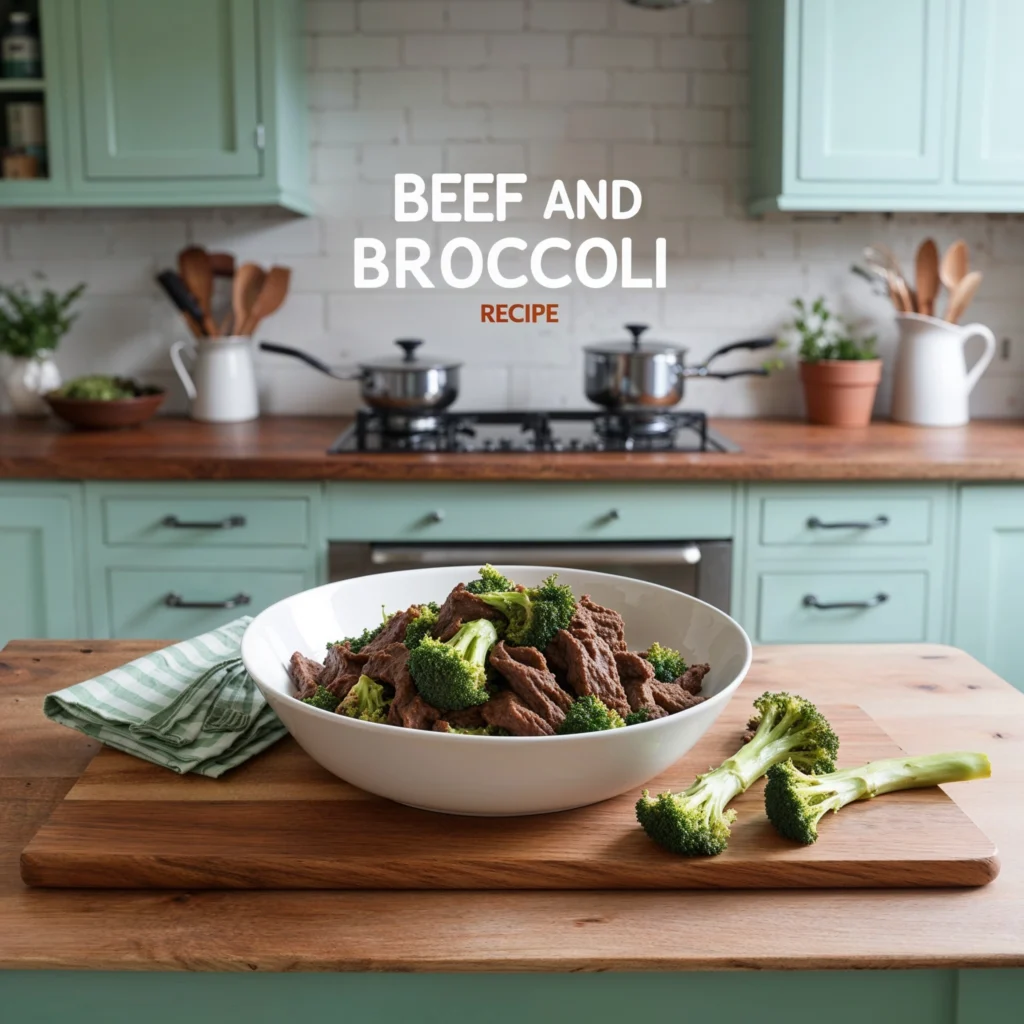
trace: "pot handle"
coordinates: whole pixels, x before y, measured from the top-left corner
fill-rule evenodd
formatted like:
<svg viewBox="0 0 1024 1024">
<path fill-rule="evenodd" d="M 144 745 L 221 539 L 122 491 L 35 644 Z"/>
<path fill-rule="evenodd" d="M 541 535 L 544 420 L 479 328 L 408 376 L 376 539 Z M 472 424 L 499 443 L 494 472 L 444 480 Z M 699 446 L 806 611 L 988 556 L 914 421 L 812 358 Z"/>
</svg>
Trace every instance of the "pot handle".
<svg viewBox="0 0 1024 1024">
<path fill-rule="evenodd" d="M 707 366 L 711 363 L 727 353 L 738 350 L 755 350 L 767 348 L 774 346 L 778 340 L 774 338 L 758 338 L 739 341 L 728 344 L 712 352 L 703 365 Z"/>
<path fill-rule="evenodd" d="M 767 376 L 769 371 L 763 367 L 743 369 L 732 371 L 718 372 L 707 369 L 711 363 L 727 353 L 738 350 L 757 350 L 772 347 L 776 344 L 776 338 L 760 338 L 739 341 L 728 344 L 712 352 L 703 363 L 695 367 L 682 367 L 680 372 L 683 377 L 699 377 L 721 379 L 727 379 L 740 376 Z"/>
<path fill-rule="evenodd" d="M 183 353 L 188 354 L 189 358 L 194 359 L 197 353 L 194 345 L 189 342 L 180 340 L 173 343 L 170 348 L 170 357 L 174 368 L 183 386 L 189 400 L 194 401 L 197 397 L 197 390 L 193 380 L 185 364 Z"/>
<path fill-rule="evenodd" d="M 326 375 L 338 380 L 349 381 L 360 380 L 364 376 L 361 372 L 347 375 L 338 372 L 317 357 L 296 348 L 271 342 L 264 341 L 259 343 L 260 350 L 276 354 L 286 355 L 301 361 Z"/>
<path fill-rule="evenodd" d="M 962 327 L 961 340 L 964 345 L 974 337 L 979 337 L 985 342 L 985 349 L 968 373 L 965 382 L 965 393 L 969 394 L 973 389 L 995 355 L 997 344 L 994 334 L 988 327 L 979 323 L 973 323 Z"/>
</svg>

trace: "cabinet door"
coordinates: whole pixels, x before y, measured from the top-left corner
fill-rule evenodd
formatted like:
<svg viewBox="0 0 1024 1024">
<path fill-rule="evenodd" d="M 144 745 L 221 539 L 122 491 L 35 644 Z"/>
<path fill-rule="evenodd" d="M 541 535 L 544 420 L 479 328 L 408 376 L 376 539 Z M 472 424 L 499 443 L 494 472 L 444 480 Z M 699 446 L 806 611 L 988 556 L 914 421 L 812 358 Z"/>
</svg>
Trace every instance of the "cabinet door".
<svg viewBox="0 0 1024 1024">
<path fill-rule="evenodd" d="M 938 182 L 941 172 L 945 54 L 948 0 L 800 0 L 798 177 L 803 181 L 842 182 Z"/>
<path fill-rule="evenodd" d="M 258 92 L 255 0 L 78 0 L 78 49 L 82 80 L 81 94 L 86 178 L 92 180 L 169 178 L 173 179 L 259 176 L 262 167 L 257 142 Z"/>
<path fill-rule="evenodd" d="M 74 637 L 78 630 L 76 607 L 76 580 L 71 499 L 66 497 L 25 496 L 0 494 L 0 646 L 13 639 Z"/>
<path fill-rule="evenodd" d="M 1024 632 L 1021 628 L 1021 608 L 1024 603 L 1024 487 L 979 487 L 964 488 L 961 495 L 958 564 L 953 637 L 956 645 L 968 651 L 1005 679 L 1024 691 Z"/>
<path fill-rule="evenodd" d="M 1021 58 L 1021 44 L 1024 39 L 1024 4 L 1019 0 L 963 0 L 960 79 L 956 168 L 956 181 L 972 184 L 1024 184 L 1024 119 L 1021 115 L 1021 101 L 1024 96 L 1024 62 Z"/>
</svg>

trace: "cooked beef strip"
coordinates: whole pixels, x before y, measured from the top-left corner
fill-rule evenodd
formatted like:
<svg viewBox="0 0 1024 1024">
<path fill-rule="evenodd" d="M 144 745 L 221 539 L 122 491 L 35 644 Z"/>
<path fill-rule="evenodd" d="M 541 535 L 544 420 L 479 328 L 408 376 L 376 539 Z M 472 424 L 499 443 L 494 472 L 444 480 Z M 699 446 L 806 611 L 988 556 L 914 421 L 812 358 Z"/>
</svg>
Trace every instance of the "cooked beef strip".
<svg viewBox="0 0 1024 1024">
<path fill-rule="evenodd" d="M 662 708 L 670 714 L 685 710 L 702 702 L 706 699 L 704 696 L 692 694 L 673 683 L 663 683 L 656 680 L 650 684 L 656 705 Z"/>
<path fill-rule="evenodd" d="M 569 631 L 575 634 L 580 630 L 595 633 L 614 651 L 627 651 L 624 621 L 618 612 L 595 603 L 588 595 L 583 595 L 579 600 L 574 618 L 569 627 Z"/>
<path fill-rule="evenodd" d="M 510 688 L 529 709 L 539 715 L 556 730 L 564 721 L 565 713 L 572 704 L 572 697 L 559 686 L 554 676 L 548 668 L 543 654 L 537 648 L 509 646 L 500 640 L 490 652 L 490 666 L 502 676 Z"/>
<path fill-rule="evenodd" d="M 445 732 L 452 732 L 449 722 L 443 719 L 440 719 L 433 724 L 432 731 Z"/>
<path fill-rule="evenodd" d="M 748 721 L 744 731 L 742 734 L 742 742 L 747 743 L 753 739 L 759 724 L 759 716 L 754 716 Z"/>
<path fill-rule="evenodd" d="M 615 652 L 615 660 L 621 682 L 631 710 L 635 711 L 641 708 L 647 708 L 652 718 L 662 717 L 665 713 L 656 703 L 652 686 L 654 679 L 654 667 L 636 652 L 625 652 Z"/>
<path fill-rule="evenodd" d="M 529 709 L 511 690 L 504 690 L 481 707 L 483 718 L 488 725 L 505 729 L 515 736 L 542 736 L 553 735 L 555 731 L 549 723 Z"/>
<path fill-rule="evenodd" d="M 395 613 L 387 622 L 381 632 L 361 649 L 361 653 L 369 655 L 382 650 L 395 643 L 403 641 L 408 624 L 420 616 L 420 607 L 415 605 L 406 610 Z"/>
<path fill-rule="evenodd" d="M 560 630 L 549 645 L 545 653 L 549 663 L 559 667 L 565 673 L 570 689 L 578 696 L 593 694 L 600 698 L 606 706 L 622 715 L 627 714 L 630 709 L 625 691 L 619 680 L 614 653 L 607 643 L 594 633 L 582 631 L 575 635 L 565 630 Z"/>
<path fill-rule="evenodd" d="M 674 684 L 692 694 L 700 694 L 704 677 L 710 672 L 710 664 L 690 665 L 680 676 L 673 680 Z"/>
<path fill-rule="evenodd" d="M 394 688 L 395 694 L 389 709 L 387 724 L 418 729 L 430 729 L 441 716 L 441 712 L 426 702 L 418 693 L 408 669 L 409 650 L 401 643 L 394 643 L 383 650 L 374 652 L 364 667 L 364 672 L 378 682 L 388 684 Z"/>
<path fill-rule="evenodd" d="M 319 676 L 324 666 L 318 662 L 305 656 L 300 652 L 296 651 L 291 657 L 289 670 L 291 678 L 297 690 L 298 699 L 304 699 L 310 696 L 315 692 Z"/>
<path fill-rule="evenodd" d="M 443 641 L 451 639 L 464 623 L 480 619 L 488 619 L 494 621 L 503 621 L 504 617 L 497 609 L 493 608 L 476 595 L 466 590 L 463 583 L 459 583 L 450 593 L 440 608 L 437 622 L 433 631 L 434 636 Z"/>
<path fill-rule="evenodd" d="M 369 655 L 364 651 L 352 652 L 348 642 L 331 646 L 326 656 L 323 669 L 318 679 L 318 685 L 325 687 L 341 700 L 344 698 L 363 672 Z"/>
<path fill-rule="evenodd" d="M 466 709 L 447 712 L 444 717 L 453 728 L 481 728 L 486 725 L 482 713 L 480 704 Z"/>
</svg>

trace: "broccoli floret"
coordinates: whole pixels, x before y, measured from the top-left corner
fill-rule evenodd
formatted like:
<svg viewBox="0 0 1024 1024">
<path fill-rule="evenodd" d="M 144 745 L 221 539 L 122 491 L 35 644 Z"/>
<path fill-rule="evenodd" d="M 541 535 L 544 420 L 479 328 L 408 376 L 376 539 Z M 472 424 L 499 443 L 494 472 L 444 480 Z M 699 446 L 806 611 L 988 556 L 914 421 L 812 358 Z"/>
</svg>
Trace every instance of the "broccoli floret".
<svg viewBox="0 0 1024 1024">
<path fill-rule="evenodd" d="M 643 724 L 649 721 L 653 720 L 651 709 L 647 707 L 643 707 L 631 712 L 625 716 L 624 723 L 628 726 L 639 724 Z"/>
<path fill-rule="evenodd" d="M 672 682 L 686 671 L 687 665 L 679 651 L 665 647 L 655 641 L 641 656 L 654 667 L 656 679 L 662 682 Z"/>
<path fill-rule="evenodd" d="M 439 607 L 436 603 L 431 602 L 420 606 L 420 615 L 408 624 L 404 637 L 404 643 L 411 650 L 418 646 L 425 637 L 429 636 L 437 622 Z"/>
<path fill-rule="evenodd" d="M 626 723 L 616 711 L 607 707 L 599 698 L 592 694 L 578 697 L 567 712 L 564 721 L 557 731 L 563 735 L 602 731 L 614 728 L 623 727 Z"/>
<path fill-rule="evenodd" d="M 385 723 L 391 701 L 385 698 L 383 686 L 363 673 L 337 708 L 338 713 L 345 716 L 371 722 Z"/>
<path fill-rule="evenodd" d="M 466 591 L 476 594 L 492 593 L 515 590 L 516 586 L 513 582 L 499 572 L 488 563 L 479 569 L 480 577 L 466 584 Z"/>
<path fill-rule="evenodd" d="M 470 735 L 489 736 L 507 736 L 511 734 L 507 730 L 499 727 L 489 725 L 476 728 L 460 728 L 449 725 L 448 732 L 454 734 Z"/>
<path fill-rule="evenodd" d="M 335 711 L 339 704 L 338 697 L 325 687 L 318 685 L 314 693 L 310 696 L 302 699 L 302 702 L 326 711 Z"/>
<path fill-rule="evenodd" d="M 806 774 L 789 761 L 774 765 L 769 770 L 765 793 L 765 807 L 768 818 L 783 836 L 798 843 L 811 844 L 818 839 L 818 822 L 829 811 L 835 812 L 849 803 L 896 791 L 989 777 L 991 773 L 990 761 L 984 754 L 958 752 L 880 760 L 861 766 L 818 775 Z"/>
<path fill-rule="evenodd" d="M 556 583 L 556 576 L 552 575 L 536 587 L 497 593 L 484 593 L 480 595 L 481 599 L 501 612 L 508 619 L 504 638 L 511 644 L 517 646 L 529 646 L 545 649 L 559 630 L 567 628 L 576 611 L 576 602 L 570 587 Z"/>
<path fill-rule="evenodd" d="M 382 606 L 382 621 L 378 626 L 365 629 L 357 636 L 347 638 L 328 644 L 328 648 L 339 646 L 347 643 L 353 653 L 358 652 L 378 636 L 383 630 L 395 613 L 388 615 Z"/>
<path fill-rule="evenodd" d="M 481 619 L 465 623 L 450 640 L 445 643 L 426 636 L 410 653 L 408 666 L 417 690 L 427 703 L 440 710 L 461 710 L 487 701 L 490 696 L 486 688 L 486 667 L 488 654 L 498 639 L 497 629 L 489 620 Z"/>
<path fill-rule="evenodd" d="M 810 701 L 785 693 L 765 693 L 754 702 L 760 719 L 754 737 L 719 767 L 698 777 L 690 787 L 681 793 L 663 793 L 653 797 L 645 790 L 636 805 L 637 819 L 650 838 L 670 851 L 684 856 L 717 855 L 726 848 L 735 811 L 726 811 L 726 805 L 776 764 L 790 760 L 810 773 L 832 772 L 838 748 L 838 739 L 829 724 Z"/>
</svg>

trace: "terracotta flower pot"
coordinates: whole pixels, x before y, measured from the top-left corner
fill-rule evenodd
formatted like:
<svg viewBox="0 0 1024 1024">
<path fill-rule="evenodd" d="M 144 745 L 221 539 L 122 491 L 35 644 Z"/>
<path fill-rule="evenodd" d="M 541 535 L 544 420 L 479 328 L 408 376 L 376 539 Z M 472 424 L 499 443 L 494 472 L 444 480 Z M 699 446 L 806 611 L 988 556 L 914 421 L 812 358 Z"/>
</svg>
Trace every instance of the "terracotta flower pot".
<svg viewBox="0 0 1024 1024">
<path fill-rule="evenodd" d="M 827 360 L 800 363 L 800 375 L 803 386 L 808 420 L 813 423 L 841 427 L 862 427 L 870 424 L 875 396 L 881 379 L 882 363 L 880 359 L 867 360 Z"/>
</svg>

